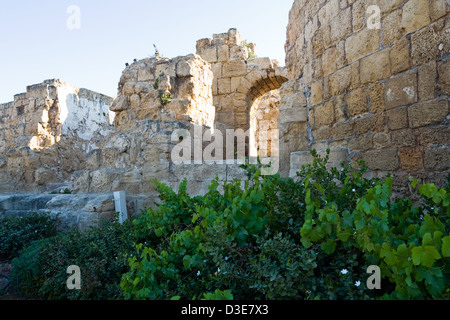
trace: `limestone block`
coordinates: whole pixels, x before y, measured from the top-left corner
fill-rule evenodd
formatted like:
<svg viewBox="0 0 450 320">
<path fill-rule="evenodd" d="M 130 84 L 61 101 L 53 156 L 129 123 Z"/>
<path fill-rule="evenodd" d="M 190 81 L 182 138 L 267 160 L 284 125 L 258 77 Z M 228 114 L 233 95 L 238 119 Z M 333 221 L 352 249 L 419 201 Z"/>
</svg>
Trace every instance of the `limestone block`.
<svg viewBox="0 0 450 320">
<path fill-rule="evenodd" d="M 420 65 L 435 59 L 440 53 L 440 47 L 444 50 L 450 50 L 450 46 L 449 35 L 448 31 L 445 31 L 438 33 L 432 25 L 430 25 L 414 33 L 411 37 L 411 53 L 412 63 L 416 65 Z"/>
<path fill-rule="evenodd" d="M 97 149 L 90 151 L 86 156 L 85 169 L 90 170 L 95 170 L 99 169 L 101 165 L 102 155 L 102 150 L 98 149 Z"/>
<path fill-rule="evenodd" d="M 445 61 L 447 62 L 440 62 L 438 66 L 439 82 L 439 86 L 442 92 L 448 95 L 450 95 L 450 61 Z M 430 81 L 431 83 L 431 78 Z"/>
<path fill-rule="evenodd" d="M 309 103 L 312 107 L 313 106 L 319 103 L 323 100 L 323 81 L 321 80 L 313 83 L 312 82 L 311 89 L 311 95 L 309 99 Z"/>
<path fill-rule="evenodd" d="M 122 89 L 122 93 L 125 95 L 131 96 L 132 95 L 135 93 L 135 82 L 128 82 L 126 83 L 125 83 Z"/>
<path fill-rule="evenodd" d="M 351 78 L 352 73 L 351 66 L 348 66 L 341 69 L 330 75 L 329 79 L 328 77 L 329 82 L 329 86 L 331 91 L 331 94 L 334 96 L 342 94 L 346 92 L 350 89 L 352 82 L 352 76 Z"/>
<path fill-rule="evenodd" d="M 199 50 L 198 53 L 204 60 L 210 63 L 213 63 L 218 62 L 218 58 L 217 47 L 213 46 L 214 47 L 204 47 Z"/>
<path fill-rule="evenodd" d="M 153 84 L 149 82 L 136 82 L 134 88 L 134 92 L 139 95 L 148 93 L 156 89 L 153 88 Z"/>
<path fill-rule="evenodd" d="M 347 104 L 347 109 L 350 117 L 354 117 L 368 112 L 368 106 L 367 91 L 365 87 L 361 87 L 347 94 L 344 98 L 344 99 Z"/>
<path fill-rule="evenodd" d="M 365 134 L 367 135 L 362 135 L 354 138 L 349 141 L 348 143 L 348 147 L 350 152 L 357 151 L 366 151 L 371 149 L 374 147 L 373 142 L 373 135 L 371 134 Z"/>
<path fill-rule="evenodd" d="M 410 33 L 415 31 L 427 25 L 431 22 L 429 16 L 429 0 L 408 0 L 403 7 L 401 26 L 405 31 L 405 33 Z"/>
<path fill-rule="evenodd" d="M 301 122 L 306 122 L 307 120 L 307 115 L 306 108 L 302 107 L 298 108 L 293 108 L 289 109 L 281 110 L 278 117 L 278 123 Z"/>
<path fill-rule="evenodd" d="M 230 49 L 230 55 L 229 59 L 232 60 L 247 60 L 249 56 L 249 51 L 247 47 L 241 46 L 235 46 Z"/>
<path fill-rule="evenodd" d="M 129 102 L 127 96 L 120 96 L 116 99 L 115 99 L 111 107 L 110 108 L 111 111 L 115 112 L 119 112 L 127 110 L 130 108 Z"/>
<path fill-rule="evenodd" d="M 340 40 L 347 38 L 351 34 L 352 30 L 352 13 L 351 8 L 346 8 L 348 9 L 343 10 L 336 16 L 331 20 L 330 28 L 330 32 L 331 42 L 334 43 Z"/>
<path fill-rule="evenodd" d="M 432 127 L 427 127 L 421 128 L 419 132 L 418 139 L 419 144 L 423 146 L 430 146 L 432 145 L 437 146 L 441 146 L 450 145 L 450 126 L 446 125 L 442 126 Z"/>
<path fill-rule="evenodd" d="M 365 28 L 360 31 L 347 38 L 345 44 L 346 56 L 349 64 L 374 52 L 378 51 L 380 40 L 380 34 L 379 30 L 372 30 L 368 28 Z"/>
<path fill-rule="evenodd" d="M 229 77 L 246 76 L 247 74 L 247 66 L 245 62 L 240 60 L 232 60 L 234 61 L 230 61 L 223 64 L 223 68 L 222 72 L 224 77 Z"/>
<path fill-rule="evenodd" d="M 408 105 L 417 101 L 417 73 L 413 72 L 414 73 L 406 73 L 386 81 L 385 88 L 386 105 L 387 109 L 391 109 L 400 106 L 404 106 Z"/>
<path fill-rule="evenodd" d="M 228 32 L 227 37 L 228 43 L 230 47 L 238 46 L 242 44 L 243 40 L 241 35 L 239 31 L 237 29 L 231 28 Z"/>
<path fill-rule="evenodd" d="M 241 87 L 242 80 L 245 78 L 239 77 L 234 77 L 229 80 L 231 81 L 230 86 L 231 92 L 239 92 L 239 88 Z"/>
<path fill-rule="evenodd" d="M 386 123 L 389 129 L 394 130 L 402 129 L 408 127 L 408 114 L 407 109 L 406 107 L 402 107 L 400 108 L 392 109 L 387 111 L 386 114 Z"/>
<path fill-rule="evenodd" d="M 209 38 L 205 38 L 198 40 L 196 44 L 196 52 L 199 53 L 202 48 L 211 46 L 211 41 L 213 41 Z"/>
<path fill-rule="evenodd" d="M 252 59 L 248 59 L 248 64 L 255 64 L 264 69 L 272 69 L 274 68 L 272 60 L 269 58 L 250 58 Z"/>
<path fill-rule="evenodd" d="M 410 41 L 405 37 L 400 40 L 396 42 L 393 46 L 390 51 L 390 62 L 391 66 L 392 74 L 396 74 L 410 69 L 411 66 L 410 61 Z"/>
<path fill-rule="evenodd" d="M 366 11 L 365 2 L 364 0 L 361 0 L 357 1 L 353 1 L 353 6 L 349 9 L 352 9 L 353 28 L 353 32 L 361 30 L 364 27 L 365 23 L 365 17 Z"/>
<path fill-rule="evenodd" d="M 140 96 L 137 94 L 133 94 L 133 95 L 129 97 L 129 104 L 131 109 L 138 109 L 140 107 L 141 99 L 140 101 Z"/>
<path fill-rule="evenodd" d="M 91 179 L 89 191 L 92 193 L 111 192 L 112 188 L 113 181 L 118 177 L 117 171 L 110 169 L 101 169 L 99 170 L 95 170 L 90 173 L 90 181 Z"/>
<path fill-rule="evenodd" d="M 46 185 L 52 182 L 56 182 L 58 180 L 56 172 L 53 170 L 42 168 L 40 168 L 36 170 L 35 175 L 35 180 L 36 184 L 41 185 Z"/>
<path fill-rule="evenodd" d="M 323 75 L 325 76 L 336 71 L 337 67 L 336 61 L 337 57 L 337 52 L 336 46 L 333 46 L 326 50 L 323 54 L 322 61 L 322 65 Z"/>
<path fill-rule="evenodd" d="M 178 77 L 191 77 L 194 75 L 190 61 L 182 60 L 180 61 L 179 61 L 176 68 L 176 72 Z"/>
<path fill-rule="evenodd" d="M 387 46 L 392 45 L 395 41 L 399 40 L 402 35 L 401 24 L 400 26 L 401 20 L 401 10 L 399 9 L 393 11 L 386 16 L 382 19 L 382 23 L 383 45 Z"/>
<path fill-rule="evenodd" d="M 231 78 L 222 78 L 217 80 L 218 92 L 218 94 L 227 94 L 231 93 Z"/>
<path fill-rule="evenodd" d="M 368 91 L 369 97 L 369 112 L 373 113 L 377 113 L 385 110 L 384 91 L 384 86 L 382 82 L 380 82 L 373 84 L 369 85 Z"/>
<path fill-rule="evenodd" d="M 351 120 L 347 121 L 336 123 L 329 132 L 325 131 L 326 132 L 321 132 L 325 134 L 325 139 L 318 139 L 319 141 L 322 140 L 328 140 L 332 137 L 334 140 L 338 140 L 353 136 L 355 131 L 355 122 Z"/>
<path fill-rule="evenodd" d="M 436 62 L 432 61 L 428 63 L 421 66 L 418 71 L 418 89 L 419 101 L 423 101 L 435 98 L 436 90 L 437 86 L 436 85 L 437 73 Z"/>
<path fill-rule="evenodd" d="M 386 148 L 391 147 L 391 137 L 390 133 L 383 132 L 380 132 L 373 134 L 373 147 L 376 149 L 382 149 Z"/>
<path fill-rule="evenodd" d="M 415 128 L 442 122 L 447 116 L 449 112 L 448 103 L 448 99 L 444 99 L 440 100 L 435 100 L 424 102 L 420 102 L 410 107 L 408 111 L 409 124 L 411 128 Z"/>
<path fill-rule="evenodd" d="M 430 1 L 430 9 L 429 7 L 430 12 L 430 16 L 432 21 L 434 21 L 441 18 L 441 17 L 445 16 L 447 10 L 446 9 L 446 0 L 433 0 L 435 1 Z M 447 5 L 449 5 L 448 2 L 447 0 Z"/>
<path fill-rule="evenodd" d="M 360 66 L 360 71 L 361 83 L 366 84 L 376 82 L 390 77 L 391 73 L 391 68 L 389 54 L 389 49 L 385 49 L 362 59 Z"/>
<path fill-rule="evenodd" d="M 365 134 L 369 132 L 380 132 L 384 130 L 385 126 L 386 116 L 382 113 L 377 113 L 379 114 L 371 115 L 366 115 L 362 117 L 355 120 L 355 133 L 358 135 Z"/>
<path fill-rule="evenodd" d="M 332 124 L 335 120 L 335 116 L 334 107 L 333 101 L 328 101 L 323 104 L 318 105 L 316 106 L 314 111 L 315 117 L 315 126 L 319 126 L 328 125 Z"/>
<path fill-rule="evenodd" d="M 401 167 L 404 170 L 418 170 L 423 169 L 423 157 L 422 150 L 419 148 L 407 148 L 399 151 L 399 156 Z"/>
<path fill-rule="evenodd" d="M 432 147 L 424 149 L 424 165 L 426 169 L 443 172 L 450 169 L 450 149 L 446 147 L 441 148 Z"/>
<path fill-rule="evenodd" d="M 416 138 L 413 130 L 409 129 L 403 129 L 405 130 L 400 130 L 392 131 L 391 136 L 391 142 L 393 147 L 401 148 L 404 147 L 414 147 L 416 144 Z"/>
<path fill-rule="evenodd" d="M 34 85 L 31 86 L 28 86 L 27 89 L 26 97 L 29 98 L 33 99 L 36 98 L 44 98 L 49 96 L 49 94 L 48 85 L 44 83 L 40 84 Z"/>
<path fill-rule="evenodd" d="M 398 170 L 400 167 L 400 163 L 399 158 L 397 154 L 397 150 L 393 149 L 384 149 L 382 150 L 378 150 L 370 151 L 363 153 L 363 157 L 370 170 L 378 170 L 389 171 Z"/>
<path fill-rule="evenodd" d="M 222 45 L 217 47 L 217 61 L 220 62 L 224 62 L 229 60 L 229 47 L 226 45 Z"/>
<path fill-rule="evenodd" d="M 118 135 L 112 136 L 108 141 L 105 146 L 105 148 L 117 148 L 121 153 L 125 152 L 129 149 L 130 145 L 130 141 L 128 137 L 124 134 L 120 134 Z"/>
</svg>

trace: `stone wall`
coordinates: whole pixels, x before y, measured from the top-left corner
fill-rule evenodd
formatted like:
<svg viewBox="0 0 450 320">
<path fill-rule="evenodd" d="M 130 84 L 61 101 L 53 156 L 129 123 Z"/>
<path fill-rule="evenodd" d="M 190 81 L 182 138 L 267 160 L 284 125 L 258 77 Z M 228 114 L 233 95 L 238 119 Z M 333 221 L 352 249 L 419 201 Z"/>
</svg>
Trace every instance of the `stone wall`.
<svg viewBox="0 0 450 320">
<path fill-rule="evenodd" d="M 65 185 L 70 187 L 70 177 L 72 173 L 82 168 L 85 160 L 84 155 L 95 147 L 98 142 L 113 131 L 113 113 L 108 110 L 114 99 L 85 89 L 79 89 L 60 80 L 48 80 L 43 83 L 27 87 L 27 92 L 14 96 L 14 101 L 0 105 L 0 192 L 44 192 Z"/>
<path fill-rule="evenodd" d="M 399 177 L 400 187 L 406 188 L 409 174 L 429 181 L 442 182 L 446 177 L 450 168 L 449 99 L 450 59 L 450 2 L 443 0 L 391 0 L 342 0 L 314 1 L 296 0 L 290 13 L 286 46 L 286 64 L 291 80 L 281 88 L 282 100 L 279 119 L 281 156 L 283 165 L 282 173 L 293 175 L 305 162 L 309 161 L 308 150 L 312 148 L 323 151 L 327 148 L 332 149 L 332 158 L 336 163 L 342 160 L 353 161 L 364 158 L 373 174 L 382 175 L 392 171 Z M 380 29 L 373 28 L 377 15 L 369 5 L 376 5 L 380 10 Z M 287 119 L 281 115 L 285 112 L 299 117 Z"/>
<path fill-rule="evenodd" d="M 268 157 L 272 156 L 272 142 L 269 133 L 278 129 L 278 123 L 279 107 L 281 100 L 279 90 L 273 90 L 268 92 L 256 100 L 250 111 L 250 128 L 252 128 L 252 132 L 255 136 L 254 140 L 255 144 L 256 154 L 262 157 Z"/>
<path fill-rule="evenodd" d="M 171 59 L 159 57 L 143 59 L 132 64 L 125 69 L 121 77 L 119 84 L 118 96 L 110 109 L 117 113 L 115 127 L 122 132 L 132 129 L 136 121 L 147 120 L 178 121 L 213 127 L 215 115 L 215 109 L 213 105 L 212 89 L 213 75 L 210 65 L 198 56 L 190 55 L 183 57 L 178 57 Z"/>
<path fill-rule="evenodd" d="M 250 126 L 250 110 L 256 100 L 268 92 L 279 89 L 288 76 L 285 68 L 280 66 L 278 61 L 268 58 L 256 57 L 256 45 L 252 43 L 246 43 L 237 29 L 231 29 L 226 33 L 214 34 L 212 38 L 207 38 L 197 41 L 197 54 L 210 64 L 214 75 L 212 90 L 216 115 L 215 124 L 223 124 L 230 128 L 248 130 Z"/>
<path fill-rule="evenodd" d="M 59 80 L 50 80 L 38 85 L 27 87 L 27 93 L 16 95 L 15 101 L 1 106 L 1 125 L 0 192 L 22 194 L 5 196 L 0 204 L 0 213 L 5 215 L 32 210 L 47 212 L 80 229 L 113 215 L 110 208 L 113 191 L 126 191 L 128 211 L 132 214 L 155 204 L 159 199 L 152 179 L 165 183 L 176 190 L 183 179 L 188 179 L 188 192 L 194 195 L 204 194 L 211 181 L 217 177 L 222 182 L 239 178 L 245 180 L 246 176 L 234 154 L 230 158 L 227 153 L 217 162 L 207 162 L 197 158 L 199 148 L 201 157 L 212 139 L 206 133 L 230 129 L 249 128 L 251 110 L 254 110 L 255 128 L 275 128 L 279 95 L 269 93 L 287 80 L 287 71 L 269 58 L 249 58 L 249 49 L 253 55 L 255 46 L 242 43 L 238 30 L 230 29 L 229 33 L 214 35 L 214 40 L 204 39 L 197 42 L 199 53 L 171 59 L 157 56 L 136 61 L 125 68 L 119 81 L 117 98 L 113 99 L 84 89 L 79 89 Z M 192 150 L 183 163 L 175 163 L 172 158 L 173 150 L 183 142 L 185 132 L 193 138 L 189 142 Z M 66 188 L 75 193 L 71 195 L 51 195 Z"/>
</svg>

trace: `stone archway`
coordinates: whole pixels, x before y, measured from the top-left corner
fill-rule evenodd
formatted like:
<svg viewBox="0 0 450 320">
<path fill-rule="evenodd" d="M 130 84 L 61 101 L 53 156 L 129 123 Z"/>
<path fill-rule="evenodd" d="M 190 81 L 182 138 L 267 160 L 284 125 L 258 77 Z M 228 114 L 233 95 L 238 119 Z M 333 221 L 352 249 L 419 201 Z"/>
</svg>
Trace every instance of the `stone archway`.
<svg viewBox="0 0 450 320">
<path fill-rule="evenodd" d="M 285 68 L 280 66 L 278 61 L 267 58 L 258 58 L 255 51 L 256 46 L 243 41 L 239 31 L 231 28 L 227 33 L 214 34 L 212 39 L 208 38 L 199 40 L 197 44 L 197 54 L 210 63 L 214 75 L 213 86 L 213 103 L 216 108 L 216 116 L 215 121 L 216 125 L 228 128 L 248 130 L 250 126 L 250 110 L 255 101 L 268 92 L 279 89 L 284 82 L 288 81 L 288 75 Z"/>
</svg>

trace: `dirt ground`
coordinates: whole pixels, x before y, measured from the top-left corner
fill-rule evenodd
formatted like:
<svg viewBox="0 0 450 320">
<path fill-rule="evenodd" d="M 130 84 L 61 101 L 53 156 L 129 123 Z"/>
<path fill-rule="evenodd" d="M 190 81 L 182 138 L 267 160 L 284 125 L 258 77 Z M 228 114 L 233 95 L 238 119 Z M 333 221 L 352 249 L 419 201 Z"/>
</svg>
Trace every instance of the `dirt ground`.
<svg viewBox="0 0 450 320">
<path fill-rule="evenodd" d="M 11 282 L 9 286 L 6 291 L 2 289 L 7 285 L 8 281 L 5 277 L 0 277 L 0 300 L 21 300 L 20 296 L 18 295 L 16 291 L 16 287 L 14 281 L 10 278 L 12 278 L 12 266 L 10 261 L 0 261 L 0 273 L 9 277 Z"/>
</svg>

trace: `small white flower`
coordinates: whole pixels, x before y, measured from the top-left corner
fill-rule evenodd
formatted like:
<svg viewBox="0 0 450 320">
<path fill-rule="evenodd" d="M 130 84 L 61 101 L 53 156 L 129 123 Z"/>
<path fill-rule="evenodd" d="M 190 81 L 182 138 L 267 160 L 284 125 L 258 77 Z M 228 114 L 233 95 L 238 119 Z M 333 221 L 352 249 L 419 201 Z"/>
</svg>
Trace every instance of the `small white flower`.
<svg viewBox="0 0 450 320">
<path fill-rule="evenodd" d="M 206 261 L 208 260 L 203 260 L 204 263 L 208 262 Z"/>
<path fill-rule="evenodd" d="M 200 276 L 201 272 L 199 270 L 197 273 L 197 276 Z"/>
<path fill-rule="evenodd" d="M 356 281 L 355 284 L 356 287 L 358 287 L 362 284 L 361 283 L 360 281 Z"/>
<path fill-rule="evenodd" d="M 223 258 L 225 259 L 226 262 L 228 259 L 228 257 Z"/>
<path fill-rule="evenodd" d="M 220 271 L 220 268 L 218 268 L 217 273 L 220 273 L 221 269 Z"/>
<path fill-rule="evenodd" d="M 347 269 L 343 269 L 342 271 L 341 269 L 341 274 L 345 275 L 348 274 L 348 270 Z"/>
<path fill-rule="evenodd" d="M 352 189 L 352 192 L 356 192 L 356 189 Z"/>
</svg>

